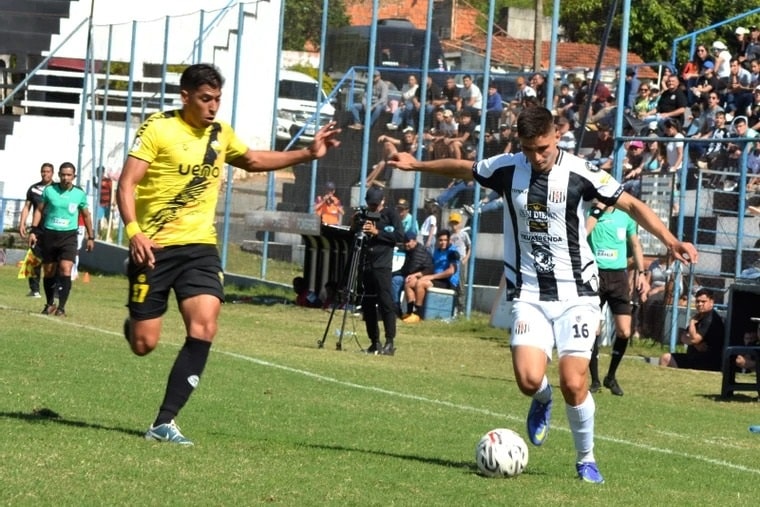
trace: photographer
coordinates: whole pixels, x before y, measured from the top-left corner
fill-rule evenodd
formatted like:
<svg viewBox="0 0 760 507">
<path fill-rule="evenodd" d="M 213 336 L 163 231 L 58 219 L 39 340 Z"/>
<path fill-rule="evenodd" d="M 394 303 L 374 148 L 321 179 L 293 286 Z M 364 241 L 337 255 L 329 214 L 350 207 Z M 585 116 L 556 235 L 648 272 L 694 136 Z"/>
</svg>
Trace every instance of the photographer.
<svg viewBox="0 0 760 507">
<path fill-rule="evenodd" d="M 377 187 L 369 187 L 365 198 L 367 206 L 354 215 L 351 230 L 354 234 L 365 234 L 361 267 L 363 290 L 362 310 L 368 335 L 371 341 L 367 353 L 393 355 L 395 351 L 394 340 L 396 333 L 396 317 L 391 289 L 391 279 L 393 251 L 396 244 L 404 241 L 404 232 L 400 219 L 394 208 L 384 208 L 383 190 Z M 385 331 L 385 347 L 381 345 L 378 314 L 382 317 Z"/>
<path fill-rule="evenodd" d="M 341 225 L 344 212 L 340 199 L 335 194 L 335 185 L 331 182 L 327 182 L 325 186 L 325 192 L 324 196 L 317 196 L 314 207 L 316 214 L 320 216 L 322 223 L 328 225 Z"/>
</svg>

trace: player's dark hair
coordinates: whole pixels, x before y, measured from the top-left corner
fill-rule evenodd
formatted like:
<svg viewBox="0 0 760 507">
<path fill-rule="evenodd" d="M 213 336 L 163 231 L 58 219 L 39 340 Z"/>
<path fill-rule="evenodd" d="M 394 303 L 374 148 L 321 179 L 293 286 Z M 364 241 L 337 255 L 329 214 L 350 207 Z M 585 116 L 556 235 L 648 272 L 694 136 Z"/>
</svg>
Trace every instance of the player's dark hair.
<svg viewBox="0 0 760 507">
<path fill-rule="evenodd" d="M 41 170 L 47 167 L 48 167 L 52 170 L 54 169 L 54 165 L 52 163 L 48 162 L 45 162 L 41 165 L 40 170 Z"/>
<path fill-rule="evenodd" d="M 70 168 L 72 169 L 74 173 L 76 173 L 76 169 L 73 163 L 67 162 L 62 162 L 59 167 L 59 171 L 64 170 L 62 169 Z"/>
<path fill-rule="evenodd" d="M 533 107 L 522 110 L 517 119 L 517 133 L 520 138 L 531 139 L 545 135 L 550 133 L 554 127 L 554 120 L 551 111 L 543 107 Z"/>
<path fill-rule="evenodd" d="M 224 83 L 224 79 L 219 70 L 214 65 L 202 63 L 192 65 L 186 68 L 183 72 L 180 79 L 180 88 L 183 90 L 196 90 L 202 86 L 207 85 L 215 89 L 221 89 Z"/>
<path fill-rule="evenodd" d="M 701 288 L 695 293 L 695 297 L 704 296 L 708 297 L 710 300 L 714 300 L 714 293 L 715 292 L 710 289 L 706 288 Z"/>
</svg>

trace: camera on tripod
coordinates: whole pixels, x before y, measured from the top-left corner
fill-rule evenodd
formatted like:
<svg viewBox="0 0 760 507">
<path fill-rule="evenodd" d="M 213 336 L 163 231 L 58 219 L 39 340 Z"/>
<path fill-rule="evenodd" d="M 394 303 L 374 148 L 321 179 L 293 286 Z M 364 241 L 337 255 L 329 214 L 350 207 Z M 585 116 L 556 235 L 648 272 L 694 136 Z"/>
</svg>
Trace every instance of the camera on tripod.
<svg viewBox="0 0 760 507">
<path fill-rule="evenodd" d="M 355 218 L 360 226 L 369 221 L 376 221 L 381 219 L 381 215 L 380 212 L 374 211 L 369 210 L 366 206 L 361 206 L 363 207 L 358 208 L 356 213 Z"/>
</svg>

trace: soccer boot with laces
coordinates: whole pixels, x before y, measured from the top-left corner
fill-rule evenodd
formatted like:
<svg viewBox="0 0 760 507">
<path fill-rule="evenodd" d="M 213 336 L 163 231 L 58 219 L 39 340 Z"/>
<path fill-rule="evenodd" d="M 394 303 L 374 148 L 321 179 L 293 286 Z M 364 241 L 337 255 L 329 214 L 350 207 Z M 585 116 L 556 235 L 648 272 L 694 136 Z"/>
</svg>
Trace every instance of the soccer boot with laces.
<svg viewBox="0 0 760 507">
<path fill-rule="evenodd" d="M 609 388 L 613 395 L 619 396 L 623 396 L 624 393 L 622 389 L 615 378 L 607 376 L 603 379 L 603 383 L 604 387 Z"/>
<path fill-rule="evenodd" d="M 145 432 L 145 440 L 152 440 L 162 442 L 169 442 L 184 445 L 193 445 L 193 443 L 183 435 L 173 419 L 170 422 L 151 427 Z"/>
<path fill-rule="evenodd" d="M 527 430 L 530 440 L 534 445 L 539 446 L 543 444 L 549 432 L 552 404 L 551 397 L 547 403 L 542 403 L 537 400 L 533 399 L 529 411 L 527 419 Z M 551 396 L 551 387 L 549 389 Z"/>
<path fill-rule="evenodd" d="M 580 462 L 576 464 L 576 469 L 579 479 L 585 482 L 600 484 L 604 483 L 604 480 L 595 462 Z"/>
</svg>

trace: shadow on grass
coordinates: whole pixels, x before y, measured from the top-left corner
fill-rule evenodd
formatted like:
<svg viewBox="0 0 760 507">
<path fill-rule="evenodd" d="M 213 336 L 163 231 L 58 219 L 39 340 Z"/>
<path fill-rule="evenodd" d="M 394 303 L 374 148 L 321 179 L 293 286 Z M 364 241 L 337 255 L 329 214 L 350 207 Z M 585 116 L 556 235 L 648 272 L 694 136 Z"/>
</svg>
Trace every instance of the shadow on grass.
<svg viewBox="0 0 760 507">
<path fill-rule="evenodd" d="M 717 402 L 724 402 L 747 403 L 758 403 L 760 400 L 760 396 L 756 395 L 758 394 L 753 395 L 739 394 L 735 393 L 730 397 L 723 397 L 719 394 L 711 393 L 706 393 L 695 395 L 701 397 L 707 400 L 711 400 Z"/>
<path fill-rule="evenodd" d="M 452 468 L 459 468 L 471 473 L 477 473 L 478 469 L 474 461 L 466 461 L 468 462 L 447 460 L 436 458 L 400 454 L 387 452 L 333 445 L 313 444 L 305 444 L 305 446 L 317 449 L 337 451 L 343 452 L 350 451 L 402 459 Z"/>
<path fill-rule="evenodd" d="M 0 412 L 0 418 L 15 419 L 31 423 L 42 423 L 47 422 L 80 428 L 104 430 L 119 432 L 132 436 L 144 436 L 143 432 L 131 429 L 116 427 L 112 427 L 75 420 L 63 418 L 53 410 L 44 407 L 35 409 L 28 413 L 22 412 Z"/>
<path fill-rule="evenodd" d="M 253 295 L 231 294 L 225 294 L 225 302 L 229 304 L 244 304 L 263 305 L 270 306 L 278 304 L 283 304 L 290 305 L 294 304 L 293 301 L 278 295 Z"/>
<path fill-rule="evenodd" d="M 342 452 L 351 451 L 401 459 L 451 468 L 461 469 L 464 473 L 480 475 L 479 471 L 474 459 L 471 461 L 457 461 L 412 455 L 409 455 L 349 447 L 333 445 L 313 444 L 305 444 L 305 446 L 317 449 L 337 451 Z M 533 470 L 522 472 L 526 475 L 544 475 L 544 473 Z"/>
</svg>

